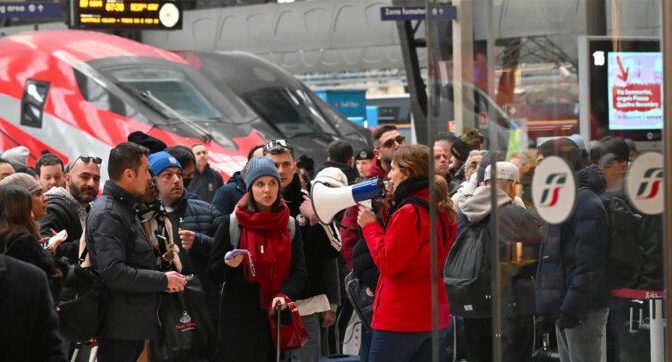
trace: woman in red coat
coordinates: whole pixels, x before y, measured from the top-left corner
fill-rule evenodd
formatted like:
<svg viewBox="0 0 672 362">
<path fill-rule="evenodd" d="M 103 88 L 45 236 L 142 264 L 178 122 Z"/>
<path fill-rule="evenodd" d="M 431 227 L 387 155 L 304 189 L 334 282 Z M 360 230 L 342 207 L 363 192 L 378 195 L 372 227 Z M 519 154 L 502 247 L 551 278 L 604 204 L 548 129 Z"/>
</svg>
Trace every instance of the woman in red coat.
<svg viewBox="0 0 672 362">
<path fill-rule="evenodd" d="M 431 361 L 431 321 L 430 230 L 429 211 L 420 204 L 429 202 L 429 189 L 428 168 L 434 166 L 429 161 L 429 148 L 424 145 L 408 145 L 401 147 L 395 152 L 388 177 L 394 194 L 393 204 L 385 225 L 380 225 L 371 211 L 360 206 L 358 221 L 374 261 L 380 272 L 374 303 L 373 331 L 369 362 L 420 361 Z M 448 192 L 448 185 L 444 178 L 436 176 L 434 180 L 436 187 L 437 227 L 437 272 L 439 276 L 456 233 L 456 218 Z M 438 277 L 437 282 L 439 301 L 439 330 L 444 335 L 449 325 L 449 305 L 442 280 Z"/>
</svg>

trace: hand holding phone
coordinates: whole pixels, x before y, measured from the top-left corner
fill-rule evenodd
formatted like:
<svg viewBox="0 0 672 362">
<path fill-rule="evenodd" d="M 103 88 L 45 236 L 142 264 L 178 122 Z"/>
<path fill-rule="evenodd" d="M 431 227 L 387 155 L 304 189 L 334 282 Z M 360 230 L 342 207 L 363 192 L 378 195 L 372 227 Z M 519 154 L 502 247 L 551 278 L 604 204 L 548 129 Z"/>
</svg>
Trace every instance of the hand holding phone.
<svg viewBox="0 0 672 362">
<path fill-rule="evenodd" d="M 64 229 L 59 232 L 48 239 L 47 243 L 45 243 L 45 248 L 48 249 L 52 249 L 52 247 L 58 247 L 58 245 L 67 239 L 68 235 L 67 231 Z"/>
<path fill-rule="evenodd" d="M 230 260 L 239 255 L 243 255 L 243 256 L 247 254 L 247 250 L 245 249 L 234 249 L 226 253 L 224 258 L 226 262 L 227 261 Z"/>
</svg>

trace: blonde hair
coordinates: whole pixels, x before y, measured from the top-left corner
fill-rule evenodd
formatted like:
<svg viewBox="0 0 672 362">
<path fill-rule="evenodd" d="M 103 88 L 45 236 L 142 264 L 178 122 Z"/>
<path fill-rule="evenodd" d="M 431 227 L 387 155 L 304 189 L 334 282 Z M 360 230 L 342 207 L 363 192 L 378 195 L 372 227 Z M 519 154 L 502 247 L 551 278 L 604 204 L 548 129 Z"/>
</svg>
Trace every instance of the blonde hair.
<svg viewBox="0 0 672 362">
<path fill-rule="evenodd" d="M 428 177 L 430 149 L 425 145 L 416 144 L 414 145 L 406 145 L 402 146 L 395 151 L 392 162 L 396 164 L 400 171 L 408 177 Z M 435 197 L 437 201 L 437 208 L 448 215 L 448 220 L 451 224 L 455 222 L 456 216 L 452 201 L 449 195 L 449 185 L 445 178 L 439 175 L 434 175 L 435 193 Z"/>
</svg>

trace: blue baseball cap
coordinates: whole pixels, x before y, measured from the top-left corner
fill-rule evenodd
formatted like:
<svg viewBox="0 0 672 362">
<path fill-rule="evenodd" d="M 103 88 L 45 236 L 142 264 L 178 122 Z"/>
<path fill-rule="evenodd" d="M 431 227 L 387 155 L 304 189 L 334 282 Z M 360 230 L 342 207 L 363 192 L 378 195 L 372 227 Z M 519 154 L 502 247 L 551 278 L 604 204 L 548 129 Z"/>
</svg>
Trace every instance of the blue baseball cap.
<svg viewBox="0 0 672 362">
<path fill-rule="evenodd" d="M 154 176 L 158 176 L 161 172 L 167 168 L 174 167 L 178 167 L 181 171 L 182 167 L 181 164 L 177 160 L 177 159 L 165 151 L 161 151 L 156 153 L 150 154 L 148 158 L 149 160 L 150 170 Z"/>
</svg>

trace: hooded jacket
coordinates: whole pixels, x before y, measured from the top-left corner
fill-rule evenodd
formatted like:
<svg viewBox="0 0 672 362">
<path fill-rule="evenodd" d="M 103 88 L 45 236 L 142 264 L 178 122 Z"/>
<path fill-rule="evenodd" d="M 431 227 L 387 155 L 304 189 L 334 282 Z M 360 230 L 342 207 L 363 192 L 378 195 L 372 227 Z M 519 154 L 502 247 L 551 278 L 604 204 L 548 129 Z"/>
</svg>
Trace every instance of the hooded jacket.
<svg viewBox="0 0 672 362">
<path fill-rule="evenodd" d="M 538 314 L 553 314 L 562 313 L 580 320 L 585 320 L 586 314 L 590 311 L 608 306 L 609 300 L 609 291 L 606 281 L 607 257 L 607 222 L 606 211 L 598 195 L 605 187 L 604 177 L 597 166 L 592 165 L 581 170 L 577 174 L 579 187 L 575 212 L 564 223 L 550 225 L 545 240 L 540 249 L 535 288 Z"/>
<path fill-rule="evenodd" d="M 78 258 L 79 241 L 83 231 L 83 226 L 80 220 L 80 213 L 81 206 L 65 188 L 59 187 L 54 187 L 44 194 L 47 198 L 47 214 L 38 221 L 40 229 L 40 234 L 44 236 L 51 236 L 51 230 L 58 232 L 62 230 L 66 230 L 68 234 L 68 239 L 61 244 L 56 251 L 56 257 L 65 256 L 70 262 L 75 263 Z"/>
</svg>

